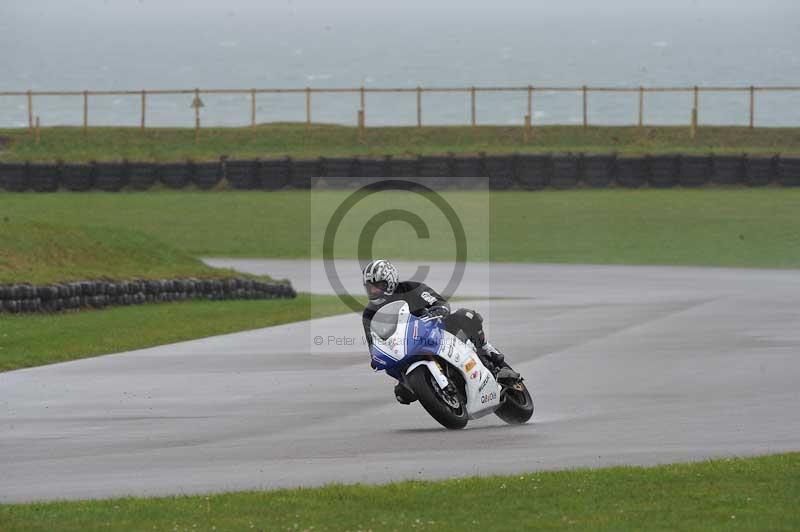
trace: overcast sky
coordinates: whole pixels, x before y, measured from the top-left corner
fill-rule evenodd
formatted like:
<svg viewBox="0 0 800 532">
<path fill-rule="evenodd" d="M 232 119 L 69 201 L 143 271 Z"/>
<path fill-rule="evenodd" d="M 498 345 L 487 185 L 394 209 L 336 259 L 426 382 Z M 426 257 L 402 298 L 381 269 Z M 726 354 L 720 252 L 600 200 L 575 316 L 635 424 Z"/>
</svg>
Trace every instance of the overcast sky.
<svg viewBox="0 0 800 532">
<path fill-rule="evenodd" d="M 375 11 L 383 9 L 422 10 L 440 9 L 493 11 L 508 10 L 518 10 L 548 12 L 615 12 L 621 14 L 631 11 L 670 11 L 675 12 L 712 11 L 718 13 L 764 11 L 771 10 L 798 12 L 797 0 L 557 0 L 349 0 L 192 0 L 188 2 L 184 0 L 1 0 L 0 7 L 5 13 L 20 10 L 54 11 L 85 10 L 122 13 L 131 11 L 178 10 L 188 16 L 195 10 L 252 10 L 256 11 L 279 10 L 357 10 Z"/>
</svg>

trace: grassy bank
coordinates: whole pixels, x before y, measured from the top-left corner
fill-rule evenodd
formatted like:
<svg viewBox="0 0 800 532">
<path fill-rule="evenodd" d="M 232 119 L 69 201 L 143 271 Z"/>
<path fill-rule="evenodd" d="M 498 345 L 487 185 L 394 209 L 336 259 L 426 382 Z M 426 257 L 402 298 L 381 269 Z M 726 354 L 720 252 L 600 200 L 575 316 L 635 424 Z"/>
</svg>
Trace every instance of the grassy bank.
<svg viewBox="0 0 800 532">
<path fill-rule="evenodd" d="M 233 271 L 212 268 L 186 253 L 159 242 L 156 235 L 137 232 L 117 224 L 113 227 L 83 227 L 65 225 L 64 220 L 57 217 L 50 217 L 51 225 L 35 221 L 23 223 L 11 223 L 8 209 L 2 208 L 3 217 L 0 221 L 0 283 L 27 282 L 37 284 L 68 281 L 101 279 L 116 280 L 139 278 L 151 279 L 185 277 L 212 278 L 235 275 Z M 78 205 L 74 208 L 81 210 L 87 207 Z M 7 205 L 0 199 L 0 207 Z"/>
<path fill-rule="evenodd" d="M 141 132 L 138 128 L 92 127 L 86 136 L 78 127 L 51 127 L 42 129 L 40 145 L 36 145 L 31 135 L 25 129 L 1 129 L 0 136 L 8 146 L 0 150 L 0 161 L 54 161 L 59 159 L 74 162 L 128 159 L 142 161 L 210 160 L 225 155 L 236 158 L 292 156 L 302 157 L 357 155 L 463 153 L 547 152 L 638 153 L 775 153 L 800 154 L 800 128 L 701 127 L 695 139 L 689 139 L 689 127 L 668 126 L 647 128 L 596 126 L 585 128 L 574 126 L 544 126 L 535 128 L 535 138 L 527 143 L 523 142 L 521 127 L 495 126 L 470 127 L 466 126 L 387 127 L 369 128 L 365 140 L 359 142 L 357 128 L 337 125 L 316 125 L 307 130 L 304 124 L 264 124 L 253 133 L 250 128 L 207 128 L 202 130 L 200 142 L 195 144 L 193 129 L 157 128 Z"/>
<path fill-rule="evenodd" d="M 301 294 L 295 299 L 252 301 L 197 301 L 112 308 L 100 311 L 46 315 L 0 315 L 0 371 L 5 371 L 149 347 L 222 334 L 254 329 L 341 313 L 347 310 L 336 296 L 312 296 Z"/>
<path fill-rule="evenodd" d="M 473 478 L 435 482 L 408 482 L 379 486 L 330 486 L 321 488 L 140 499 L 129 498 L 112 500 L 0 506 L 0 525 L 6 531 L 27 530 L 206 530 L 419 530 L 456 531 L 480 529 L 501 530 L 753 530 L 797 530 L 800 524 L 797 505 L 800 500 L 800 453 L 753 458 L 722 460 L 647 468 L 619 468 L 538 473 L 501 477 Z"/>
<path fill-rule="evenodd" d="M 469 259 L 514 262 L 644 264 L 800 268 L 800 189 L 765 189 L 637 190 L 513 192 L 448 192 L 442 196 L 455 209 L 465 227 L 470 245 Z M 0 210 L 11 222 L 85 225 L 132 229 L 190 256 L 215 256 L 299 258 L 322 255 L 319 240 L 332 213 L 348 193 L 284 191 L 273 193 L 224 192 L 220 193 L 178 192 L 109 194 L 0 194 Z M 368 217 L 378 211 L 400 205 L 420 214 L 430 227 L 431 239 L 420 239 L 408 225 L 396 221 L 382 228 L 374 252 L 399 259 L 453 259 L 452 233 L 446 220 L 421 198 L 411 199 L 394 194 L 373 196 L 366 208 L 353 211 L 342 226 L 336 249 L 337 255 L 355 257 L 356 241 Z"/>
</svg>

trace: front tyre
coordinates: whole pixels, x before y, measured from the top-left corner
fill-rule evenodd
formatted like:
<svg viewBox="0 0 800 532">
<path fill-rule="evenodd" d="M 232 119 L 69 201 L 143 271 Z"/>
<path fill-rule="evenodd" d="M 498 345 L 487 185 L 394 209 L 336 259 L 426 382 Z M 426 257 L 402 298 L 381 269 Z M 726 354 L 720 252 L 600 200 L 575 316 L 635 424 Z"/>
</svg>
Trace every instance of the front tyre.
<svg viewBox="0 0 800 532">
<path fill-rule="evenodd" d="M 512 386 L 507 388 L 502 392 L 505 399 L 503 403 L 495 412 L 498 417 L 507 423 L 512 424 L 524 424 L 532 417 L 534 410 L 534 406 L 532 398 L 524 382 L 520 381 Z"/>
<path fill-rule="evenodd" d="M 449 393 L 441 388 L 425 365 L 415 368 L 406 378 L 408 384 L 415 393 L 419 401 L 427 412 L 440 424 L 449 429 L 460 429 L 466 427 L 468 420 L 468 415 L 466 409 L 466 401 L 457 393 Z"/>
</svg>

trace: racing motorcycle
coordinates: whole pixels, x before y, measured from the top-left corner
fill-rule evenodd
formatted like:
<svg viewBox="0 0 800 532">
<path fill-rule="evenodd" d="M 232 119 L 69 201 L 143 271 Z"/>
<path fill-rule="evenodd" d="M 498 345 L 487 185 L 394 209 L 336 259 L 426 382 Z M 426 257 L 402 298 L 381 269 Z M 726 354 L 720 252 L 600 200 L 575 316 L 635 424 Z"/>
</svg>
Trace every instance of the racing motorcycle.
<svg viewBox="0 0 800 532">
<path fill-rule="evenodd" d="M 534 409 L 532 398 L 521 378 L 512 384 L 499 383 L 478 355 L 472 344 L 461 340 L 444 329 L 441 319 L 419 318 L 412 315 L 406 302 L 397 301 L 381 307 L 372 318 L 371 326 L 373 366 L 394 378 L 412 394 L 435 420 L 448 429 L 460 429 L 465 427 L 470 419 L 477 419 L 493 413 L 509 424 L 523 424 L 532 417 Z"/>
</svg>

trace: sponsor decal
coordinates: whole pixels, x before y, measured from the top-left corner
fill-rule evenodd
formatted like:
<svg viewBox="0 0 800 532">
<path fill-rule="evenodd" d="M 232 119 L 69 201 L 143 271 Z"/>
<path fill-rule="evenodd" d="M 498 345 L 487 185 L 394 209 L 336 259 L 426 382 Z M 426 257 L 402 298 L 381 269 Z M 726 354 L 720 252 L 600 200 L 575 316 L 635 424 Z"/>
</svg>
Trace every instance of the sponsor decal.
<svg viewBox="0 0 800 532">
<path fill-rule="evenodd" d="M 436 304 L 437 300 L 437 299 L 428 292 L 426 291 L 425 291 L 420 294 L 420 297 L 430 305 Z"/>
<path fill-rule="evenodd" d="M 468 372 L 473 369 L 476 365 L 476 361 L 472 358 L 470 358 L 465 364 L 465 371 Z"/>
<path fill-rule="evenodd" d="M 483 391 L 483 390 L 488 382 L 489 378 L 489 375 L 488 372 L 486 376 L 480 385 L 479 388 L 479 392 Z"/>
<path fill-rule="evenodd" d="M 480 374 L 478 370 L 476 370 L 470 375 L 470 379 L 472 380 L 475 380 Z"/>
<path fill-rule="evenodd" d="M 481 398 L 481 403 L 484 404 L 492 401 L 496 399 L 497 396 L 495 392 L 490 392 L 490 393 L 482 395 Z"/>
</svg>

